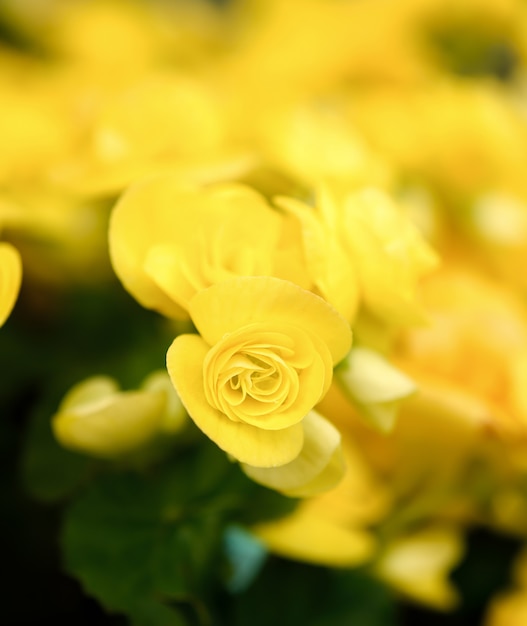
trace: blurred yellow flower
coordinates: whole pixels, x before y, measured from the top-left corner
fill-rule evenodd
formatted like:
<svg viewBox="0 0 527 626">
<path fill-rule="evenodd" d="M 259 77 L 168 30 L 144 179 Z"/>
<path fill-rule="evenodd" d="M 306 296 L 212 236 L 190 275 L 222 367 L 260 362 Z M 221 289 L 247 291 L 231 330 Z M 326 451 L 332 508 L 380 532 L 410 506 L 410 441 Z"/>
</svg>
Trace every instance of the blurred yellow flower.
<svg viewBox="0 0 527 626">
<path fill-rule="evenodd" d="M 221 103 L 217 93 L 203 81 L 173 72 L 152 72 L 115 92 L 103 93 L 98 96 L 96 106 L 86 121 L 86 128 L 75 151 L 67 155 L 50 170 L 50 177 L 54 182 L 74 191 L 94 195 L 117 193 L 137 179 L 163 172 L 175 172 L 192 180 L 211 182 L 222 173 L 222 167 L 245 168 L 246 151 L 236 147 L 229 139 Z"/>
<path fill-rule="evenodd" d="M 384 186 L 391 181 L 392 173 L 379 155 L 373 153 L 353 124 L 347 111 L 336 98 L 320 98 L 312 101 L 296 103 L 288 106 L 284 105 L 268 113 L 262 124 L 259 138 L 264 153 L 272 164 L 302 183 L 311 187 L 314 181 L 323 180 L 336 180 L 346 182 L 350 185 L 359 185 L 372 184 Z"/>
<path fill-rule="evenodd" d="M 314 208 L 293 199 L 284 197 L 277 198 L 276 203 L 298 219 L 302 227 L 308 267 L 317 290 L 348 319 L 352 319 L 359 304 L 388 325 L 410 324 L 422 321 L 424 314 L 418 300 L 418 285 L 420 278 L 438 265 L 437 256 L 404 212 L 384 191 L 372 187 L 350 191 L 341 188 L 322 186 Z"/>
<path fill-rule="evenodd" d="M 527 157 L 527 127 L 520 111 L 503 86 L 490 80 L 464 81 L 458 79 L 444 78 L 424 85 L 400 88 L 389 85 L 383 85 L 349 95 L 353 121 L 375 151 L 379 152 L 390 163 L 403 172 L 424 175 L 430 180 L 445 186 L 448 192 L 478 192 L 483 189 L 505 186 L 513 191 L 524 187 L 524 175 L 523 164 Z"/>
<path fill-rule="evenodd" d="M 389 542 L 374 566 L 376 575 L 406 596 L 438 609 L 447 610 L 452 609 L 458 601 L 457 592 L 447 578 L 449 571 L 462 558 L 463 546 L 460 531 L 454 527 L 438 525 L 415 532 L 408 536 L 399 538 Z"/>
<path fill-rule="evenodd" d="M 114 269 L 125 286 L 142 305 L 178 319 L 188 318 L 188 305 L 194 294 L 217 282 L 242 275 L 272 275 L 276 272 L 275 257 L 281 233 L 281 216 L 267 204 L 263 197 L 247 186 L 233 184 L 213 186 L 206 188 L 190 188 L 181 183 L 177 177 L 168 175 L 149 178 L 132 186 L 121 198 L 113 211 L 109 233 L 110 253 Z"/>
<path fill-rule="evenodd" d="M 273 467 L 288 463 L 298 456 L 304 444 L 303 419 L 327 391 L 331 382 L 334 365 L 343 358 L 351 346 L 351 331 L 346 321 L 321 298 L 287 281 L 269 277 L 244 277 L 222 282 L 197 293 L 188 305 L 191 317 L 200 335 L 179 335 L 167 352 L 167 368 L 176 389 L 190 415 L 200 429 L 220 447 L 241 462 L 258 467 Z"/>
<path fill-rule="evenodd" d="M 527 423 L 526 403 L 524 397 L 523 364 L 527 358 L 527 312 L 521 298 L 501 284 L 462 264 L 447 266 L 424 282 L 421 293 L 431 321 L 428 326 L 409 330 L 400 341 L 400 356 L 416 371 L 433 376 L 488 404 L 496 428 L 524 434 Z"/>
<path fill-rule="evenodd" d="M 157 372 L 148 377 L 137 391 L 120 391 L 116 381 L 109 377 L 97 376 L 89 378 L 73 387 L 65 396 L 52 420 L 53 431 L 58 441 L 65 447 L 94 456 L 110 459 L 118 458 L 138 451 L 151 442 L 158 436 L 172 434 L 182 429 L 188 418 L 165 372 Z"/>
</svg>

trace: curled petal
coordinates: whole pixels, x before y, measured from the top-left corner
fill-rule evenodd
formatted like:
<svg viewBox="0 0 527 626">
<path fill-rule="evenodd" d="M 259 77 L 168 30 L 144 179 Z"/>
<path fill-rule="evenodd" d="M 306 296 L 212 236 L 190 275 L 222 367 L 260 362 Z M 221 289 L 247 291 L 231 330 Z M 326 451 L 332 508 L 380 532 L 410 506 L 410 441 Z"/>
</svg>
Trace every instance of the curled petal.
<svg viewBox="0 0 527 626">
<path fill-rule="evenodd" d="M 242 469 L 254 481 L 279 491 L 291 497 L 308 497 L 316 495 L 335 486 L 343 476 L 345 469 L 344 459 L 341 447 L 341 440 L 340 433 L 330 422 L 312 410 L 304 419 L 302 423 L 304 428 L 304 445 L 301 452 L 293 461 L 280 467 L 268 468 L 257 468 L 243 463 Z"/>
<path fill-rule="evenodd" d="M 321 344 L 304 332 L 293 326 L 256 323 L 244 327 L 226 336 L 209 351 L 204 361 L 204 390 L 209 404 L 219 410 L 234 422 L 242 422 L 270 430 L 282 429 L 299 422 L 324 395 L 332 375 L 331 357 L 325 344 Z"/>
</svg>

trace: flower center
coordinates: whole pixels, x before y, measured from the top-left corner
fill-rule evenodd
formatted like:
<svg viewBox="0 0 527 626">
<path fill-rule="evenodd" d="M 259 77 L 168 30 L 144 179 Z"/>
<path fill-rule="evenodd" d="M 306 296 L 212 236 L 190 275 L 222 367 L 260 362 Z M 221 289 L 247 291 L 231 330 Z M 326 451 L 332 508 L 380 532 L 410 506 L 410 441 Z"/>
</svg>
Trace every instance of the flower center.
<svg viewBox="0 0 527 626">
<path fill-rule="evenodd" d="M 228 335 L 211 349 L 204 363 L 205 394 L 209 403 L 233 421 L 249 423 L 269 428 L 272 415 L 286 411 L 295 403 L 298 396 L 302 371 L 311 365 L 314 357 L 312 344 L 305 334 L 294 329 L 285 331 L 264 331 L 261 324 L 254 324 Z"/>
</svg>

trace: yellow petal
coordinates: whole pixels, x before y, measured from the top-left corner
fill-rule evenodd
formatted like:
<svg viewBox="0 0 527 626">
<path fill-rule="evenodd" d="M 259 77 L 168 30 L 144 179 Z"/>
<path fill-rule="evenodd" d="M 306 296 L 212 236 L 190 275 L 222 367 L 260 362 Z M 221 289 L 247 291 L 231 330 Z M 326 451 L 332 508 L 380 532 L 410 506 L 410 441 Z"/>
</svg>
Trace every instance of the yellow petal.
<svg viewBox="0 0 527 626">
<path fill-rule="evenodd" d="M 343 202 L 342 219 L 341 225 L 347 248 L 353 256 L 361 284 L 362 296 L 367 307 L 375 315 L 381 317 L 390 323 L 415 324 L 423 321 L 424 313 L 417 297 L 418 280 L 426 273 L 437 266 L 438 258 L 413 224 L 387 194 L 377 189 L 367 188 L 348 195 Z"/>
<path fill-rule="evenodd" d="M 351 331 L 348 323 L 335 309 L 321 298 L 287 281 L 267 276 L 242 277 L 217 284 L 197 294 L 190 303 L 190 313 L 195 325 L 207 343 L 213 345 L 226 335 L 245 325 L 257 322 L 263 322 L 283 324 L 292 324 L 323 340 L 330 350 L 334 363 L 340 361 L 347 353 L 351 346 Z"/>
<path fill-rule="evenodd" d="M 458 601 L 457 592 L 447 578 L 448 572 L 461 558 L 463 546 L 459 531 L 449 527 L 437 527 L 426 529 L 391 542 L 375 567 L 377 575 L 404 594 L 418 601 L 439 609 L 452 609 Z"/>
<path fill-rule="evenodd" d="M 0 327 L 4 324 L 12 310 L 16 301 L 20 287 L 22 278 L 22 265 L 20 256 L 18 252 L 14 247 L 7 243 L 0 243 Z"/>
<path fill-rule="evenodd" d="M 335 567 L 345 567 L 356 566 L 369 560 L 375 549 L 375 541 L 369 533 L 360 529 L 343 527 L 321 516 L 313 515 L 305 511 L 302 504 L 293 514 L 275 521 L 258 525 L 252 528 L 252 532 L 264 542 L 272 552 L 285 557 L 311 563 Z"/>
<path fill-rule="evenodd" d="M 133 185 L 119 200 L 112 213 L 109 226 L 109 253 L 114 270 L 126 289 L 145 307 L 157 310 L 168 316 L 177 319 L 188 319 L 187 313 L 161 290 L 145 272 L 144 262 L 149 248 L 156 240 L 159 230 L 163 230 L 156 215 L 169 201 L 164 186 L 156 184 L 157 176 Z M 152 212 L 152 206 L 158 210 Z"/>
<path fill-rule="evenodd" d="M 162 370 L 151 373 L 143 382 L 141 388 L 147 391 L 161 391 L 165 393 L 166 399 L 166 403 L 165 410 L 162 416 L 160 426 L 160 430 L 168 434 L 172 434 L 178 432 L 184 427 L 188 420 L 188 416 L 176 391 L 166 371 Z"/>
<path fill-rule="evenodd" d="M 393 427 L 401 401 L 415 392 L 417 387 L 409 377 L 392 365 L 377 352 L 363 347 L 357 347 L 352 349 L 346 359 L 339 367 L 336 372 L 336 379 L 343 389 L 349 395 L 359 411 L 371 425 L 384 432 L 389 432 Z"/>
<path fill-rule="evenodd" d="M 329 215 L 319 216 L 313 208 L 295 199 L 286 197 L 277 197 L 275 203 L 289 213 L 299 222 L 302 234 L 305 253 L 305 264 L 311 278 L 319 294 L 330 303 L 349 321 L 353 320 L 359 305 L 359 285 L 353 261 L 340 242 L 341 232 L 331 221 L 334 216 L 328 211 Z M 321 202 L 320 206 L 321 210 L 327 203 Z"/>
<path fill-rule="evenodd" d="M 221 448 L 238 460 L 259 467 L 270 467 L 286 464 L 299 454 L 303 444 L 303 430 L 301 424 L 296 424 L 290 427 L 274 431 L 261 429 L 251 425 L 233 421 L 209 404 L 205 395 L 204 384 L 203 364 L 209 350 L 207 343 L 198 335 L 181 335 L 174 340 L 167 353 L 167 368 L 171 379 L 187 411 L 198 427 Z"/>
<path fill-rule="evenodd" d="M 181 309 L 186 310 L 190 299 L 197 292 L 217 282 L 241 275 L 272 275 L 275 262 L 275 256 L 281 232 L 281 215 L 269 206 L 263 197 L 249 187 L 239 184 L 219 184 L 204 188 L 193 187 L 183 184 L 177 176 L 165 174 L 149 178 L 132 186 L 122 196 L 114 209 L 109 229 L 111 258 L 115 270 L 124 285 L 141 304 L 170 316 L 181 318 Z"/>
<path fill-rule="evenodd" d="M 159 430 L 159 425 L 166 406 L 166 394 L 162 391 L 119 392 L 113 380 L 105 377 L 95 377 L 77 385 L 67 394 L 58 411 L 52 418 L 52 426 L 55 436 L 63 446 L 95 456 L 106 458 L 114 458 L 133 452 L 152 440 Z"/>
<path fill-rule="evenodd" d="M 75 385 L 70 389 L 61 402 L 59 409 L 60 411 L 69 410 L 73 410 L 92 405 L 100 401 L 106 402 L 108 397 L 119 392 L 119 387 L 116 381 L 112 378 L 104 376 L 94 376 Z"/>
<path fill-rule="evenodd" d="M 330 422 L 314 411 L 310 411 L 305 417 L 302 423 L 304 430 L 304 443 L 301 453 L 291 462 L 282 466 L 273 468 L 258 468 L 242 463 L 242 470 L 254 481 L 293 497 L 305 497 L 312 496 L 327 490 L 335 486 L 343 476 L 345 469 L 345 465 L 341 447 L 341 440 L 340 433 Z"/>
</svg>

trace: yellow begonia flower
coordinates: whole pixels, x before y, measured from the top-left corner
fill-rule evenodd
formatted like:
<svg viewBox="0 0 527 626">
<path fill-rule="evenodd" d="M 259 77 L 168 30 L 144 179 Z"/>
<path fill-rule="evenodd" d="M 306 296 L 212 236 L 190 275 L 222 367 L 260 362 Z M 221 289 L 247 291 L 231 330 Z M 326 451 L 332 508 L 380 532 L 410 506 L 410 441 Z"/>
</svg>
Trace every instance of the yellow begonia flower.
<svg viewBox="0 0 527 626">
<path fill-rule="evenodd" d="M 164 172 L 178 175 L 195 183 L 220 181 L 222 175 L 238 175 L 249 167 L 250 155 L 246 149 L 237 148 L 228 141 L 222 111 L 216 94 L 206 85 L 197 80 L 175 74 L 153 73 L 115 94 L 111 94 L 102 100 L 96 113 L 88 119 L 88 128 L 78 143 L 77 151 L 72 155 L 67 155 L 49 171 L 52 181 L 74 191 L 92 195 L 117 194 L 135 180 Z"/>
<path fill-rule="evenodd" d="M 527 129 L 520 110 L 513 102 L 505 87 L 497 81 L 467 81 L 461 78 L 429 82 L 425 87 L 417 86 L 401 88 L 391 85 L 384 85 L 366 90 L 355 90 L 350 96 L 350 106 L 355 124 L 372 147 L 401 170 L 420 174 L 447 187 L 452 192 L 478 192 L 491 186 L 503 186 L 510 189 L 524 189 L 524 164 L 527 157 Z"/>
<path fill-rule="evenodd" d="M 386 184 L 390 179 L 391 174 L 386 165 L 379 156 L 372 154 L 338 102 L 333 100 L 316 101 L 298 104 L 291 107 L 280 107 L 278 111 L 271 114 L 262 129 L 263 148 L 271 162 L 304 184 L 311 185 L 313 180 L 326 179 L 346 181 L 352 184 Z"/>
<path fill-rule="evenodd" d="M 345 463 L 341 445 L 341 437 L 339 431 L 327 420 L 315 411 L 310 411 L 303 420 L 304 436 L 304 444 L 299 455 L 289 463 L 278 467 L 263 468 L 242 464 L 243 471 L 253 480 L 268 487 L 275 489 L 291 497 L 307 497 L 319 494 L 335 486 L 343 476 L 345 469 Z"/>
<path fill-rule="evenodd" d="M 453 527 L 437 526 L 416 532 L 406 537 L 396 539 L 389 544 L 375 565 L 375 574 L 406 596 L 436 608 L 445 610 L 452 609 L 458 601 L 457 591 L 447 579 L 448 572 L 462 557 L 463 545 L 459 530 Z"/>
<path fill-rule="evenodd" d="M 336 380 L 348 394 L 362 416 L 373 426 L 383 432 L 389 432 L 393 428 L 401 402 L 415 392 L 417 387 L 413 381 L 401 371 L 392 365 L 377 352 L 363 347 L 355 347 L 336 370 Z"/>
<path fill-rule="evenodd" d="M 188 306 L 192 320 L 201 335 L 179 335 L 166 353 L 168 372 L 185 407 L 199 428 L 221 448 L 241 462 L 258 467 L 274 467 L 288 463 L 300 454 L 304 442 L 303 419 L 328 390 L 332 378 L 333 366 L 345 356 L 351 346 L 351 331 L 347 322 L 321 298 L 287 281 L 271 277 L 242 277 L 217 284 L 196 294 Z"/>
<path fill-rule="evenodd" d="M 285 210 L 295 215 L 302 225 L 307 263 L 315 285 L 322 295 L 349 319 L 353 317 L 359 301 L 372 313 L 390 324 L 406 324 L 422 321 L 423 313 L 417 299 L 417 285 L 421 277 L 437 265 L 438 258 L 406 215 L 385 192 L 371 187 L 347 193 L 324 186 L 320 189 L 315 208 L 290 198 L 278 197 L 276 203 Z"/>
<path fill-rule="evenodd" d="M 175 433 L 183 427 L 187 418 L 184 410 L 165 372 L 151 374 L 138 391 L 120 391 L 118 385 L 112 378 L 101 376 L 92 377 L 74 386 L 66 395 L 52 421 L 53 432 L 58 441 L 65 447 L 98 457 L 112 459 L 135 452 L 152 442 L 158 435 Z"/>
<path fill-rule="evenodd" d="M 400 343 L 400 355 L 416 372 L 431 375 L 486 403 L 495 426 L 516 426 L 517 432 L 524 432 L 527 424 L 527 402 L 524 391 L 527 356 L 527 312 L 521 299 L 502 285 L 466 266 L 453 264 L 436 273 L 422 284 L 422 294 L 431 322 L 427 327 L 412 329 L 405 334 Z"/>
<path fill-rule="evenodd" d="M 131 187 L 122 197 L 113 211 L 109 234 L 110 254 L 114 269 L 126 288 L 142 305 L 177 319 L 187 319 L 189 302 L 196 293 L 217 282 L 242 275 L 270 275 L 275 270 L 274 255 L 281 233 L 281 218 L 257 192 L 246 186 L 233 184 L 213 186 L 205 189 L 186 188 L 175 176 L 160 176 L 148 179 Z"/>
<path fill-rule="evenodd" d="M 17 250 L 9 244 L 4 242 L 0 244 L 0 327 L 4 324 L 12 310 L 15 304 L 20 288 L 22 277 L 22 265 L 20 256 Z"/>
</svg>

